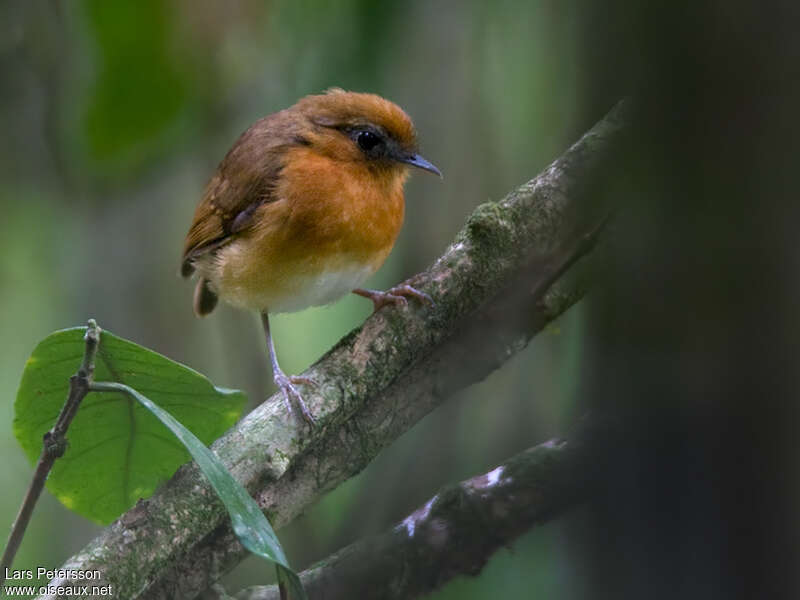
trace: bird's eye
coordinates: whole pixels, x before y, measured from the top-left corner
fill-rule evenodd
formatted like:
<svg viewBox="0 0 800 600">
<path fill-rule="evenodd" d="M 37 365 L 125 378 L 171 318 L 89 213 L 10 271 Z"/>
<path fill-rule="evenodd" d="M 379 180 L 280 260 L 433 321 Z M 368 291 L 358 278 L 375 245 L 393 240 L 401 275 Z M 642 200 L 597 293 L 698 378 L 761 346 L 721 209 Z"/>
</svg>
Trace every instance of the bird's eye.
<svg viewBox="0 0 800 600">
<path fill-rule="evenodd" d="M 356 142 L 363 151 L 368 152 L 373 151 L 376 147 L 382 143 L 381 137 L 372 131 L 359 131 L 356 136 Z"/>
</svg>

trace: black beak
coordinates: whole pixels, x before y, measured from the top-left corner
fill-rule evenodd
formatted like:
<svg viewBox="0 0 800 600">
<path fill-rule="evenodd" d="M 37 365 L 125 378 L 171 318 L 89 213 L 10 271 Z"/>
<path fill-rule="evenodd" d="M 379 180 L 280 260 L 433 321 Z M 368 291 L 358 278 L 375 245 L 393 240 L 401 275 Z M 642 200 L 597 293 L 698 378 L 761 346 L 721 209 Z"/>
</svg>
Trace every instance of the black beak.
<svg viewBox="0 0 800 600">
<path fill-rule="evenodd" d="M 402 157 L 398 159 L 401 162 L 411 165 L 439 176 L 443 177 L 439 169 L 434 165 L 418 154 L 413 154 Z"/>
</svg>

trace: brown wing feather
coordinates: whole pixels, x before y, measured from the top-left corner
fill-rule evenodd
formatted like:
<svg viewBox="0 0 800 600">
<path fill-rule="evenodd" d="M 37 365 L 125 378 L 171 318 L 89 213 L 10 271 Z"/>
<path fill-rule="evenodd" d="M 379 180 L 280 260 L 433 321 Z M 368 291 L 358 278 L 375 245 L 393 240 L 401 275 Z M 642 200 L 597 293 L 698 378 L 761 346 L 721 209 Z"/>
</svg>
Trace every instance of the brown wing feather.
<svg viewBox="0 0 800 600">
<path fill-rule="evenodd" d="M 193 221 L 185 240 L 181 271 L 183 276 L 189 276 L 194 271 L 193 262 L 200 256 L 216 250 L 225 244 L 234 236 L 250 227 L 255 210 L 262 203 L 275 200 L 274 191 L 283 163 L 284 154 L 288 147 L 303 142 L 298 133 L 300 125 L 288 109 L 258 120 L 241 135 L 220 164 L 205 190 L 203 198 L 196 210 Z"/>
</svg>

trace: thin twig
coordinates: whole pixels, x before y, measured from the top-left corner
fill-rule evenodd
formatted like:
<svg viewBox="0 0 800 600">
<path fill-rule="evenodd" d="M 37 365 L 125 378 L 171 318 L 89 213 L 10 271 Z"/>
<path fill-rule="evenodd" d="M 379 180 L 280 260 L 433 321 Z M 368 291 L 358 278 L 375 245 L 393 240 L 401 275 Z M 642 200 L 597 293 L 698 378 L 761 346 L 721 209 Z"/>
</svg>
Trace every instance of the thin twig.
<svg viewBox="0 0 800 600">
<path fill-rule="evenodd" d="M 67 446 L 66 433 L 83 399 L 87 395 L 94 372 L 94 362 L 99 343 L 101 330 L 94 319 L 90 319 L 84 339 L 86 343 L 82 362 L 77 373 L 70 378 L 68 396 L 55 424 L 43 437 L 43 449 L 35 469 L 34 475 L 13 525 L 0 565 L 0 586 L 4 583 L 6 570 L 10 568 L 21 543 L 34 508 L 43 488 L 48 475 L 55 461 L 63 455 Z"/>
</svg>

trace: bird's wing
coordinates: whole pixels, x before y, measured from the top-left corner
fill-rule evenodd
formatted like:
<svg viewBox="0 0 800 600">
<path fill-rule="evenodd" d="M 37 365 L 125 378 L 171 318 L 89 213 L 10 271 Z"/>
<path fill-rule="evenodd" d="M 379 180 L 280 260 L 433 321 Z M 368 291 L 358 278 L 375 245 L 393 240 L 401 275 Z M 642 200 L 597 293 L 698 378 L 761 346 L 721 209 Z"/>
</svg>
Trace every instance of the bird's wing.
<svg viewBox="0 0 800 600">
<path fill-rule="evenodd" d="M 254 124 L 240 136 L 218 167 L 206 188 L 201 202 L 197 207 L 193 221 L 185 240 L 183 254 L 181 272 L 184 277 L 191 275 L 194 270 L 193 262 L 199 257 L 215 251 L 252 226 L 254 213 L 261 204 L 275 200 L 274 191 L 282 166 L 286 147 L 294 141 L 292 130 L 284 111 L 264 118 Z"/>
</svg>

